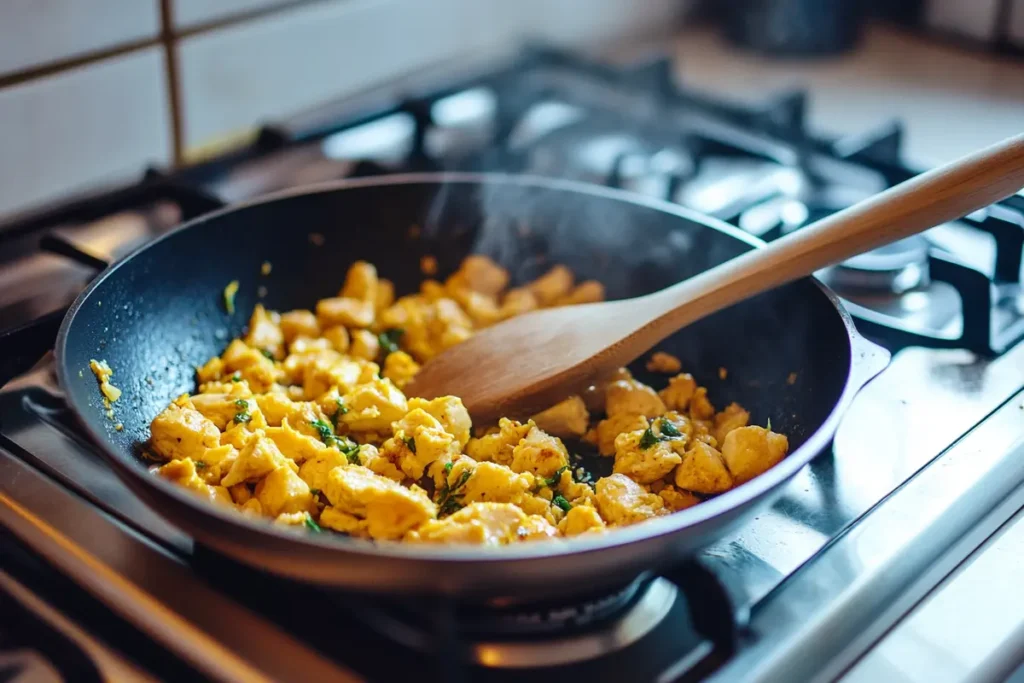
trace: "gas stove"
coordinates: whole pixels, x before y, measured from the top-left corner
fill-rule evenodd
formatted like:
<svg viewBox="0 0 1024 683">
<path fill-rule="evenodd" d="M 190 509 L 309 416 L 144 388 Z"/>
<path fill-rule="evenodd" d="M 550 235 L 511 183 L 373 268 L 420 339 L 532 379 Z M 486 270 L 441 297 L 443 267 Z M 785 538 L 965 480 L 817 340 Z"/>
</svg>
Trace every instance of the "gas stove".
<svg viewBox="0 0 1024 683">
<path fill-rule="evenodd" d="M 264 193 L 318 181 L 402 171 L 489 170 L 568 177 L 660 196 L 732 223 L 768 241 L 914 175 L 899 160 L 901 126 L 893 124 L 857 137 L 828 140 L 805 131 L 806 94 L 786 92 L 758 107 L 741 107 L 677 86 L 668 59 L 617 68 L 544 48 L 530 48 L 516 61 L 483 70 L 398 84 L 266 127 L 250 146 L 174 172 L 148 170 L 138 184 L 76 199 L 0 226 L 0 330 L 0 376 L 7 382 L 0 401 L 0 671 L 47 680 L 160 679 L 392 680 L 412 674 L 424 680 L 559 680 L 580 675 L 597 681 L 885 679 L 902 671 L 891 657 L 922 622 L 960 624 L 986 636 L 984 647 L 961 644 L 945 673 L 951 680 L 1006 675 L 1024 658 L 1013 588 L 1006 588 L 996 605 L 1017 615 L 1010 623 L 944 607 L 971 580 L 993 586 L 993 556 L 1024 557 L 1024 387 L 1024 305 L 1020 285 L 1024 224 L 1024 197 L 1018 195 L 974 215 L 819 273 L 844 299 L 862 332 L 894 352 L 891 365 L 858 396 L 829 449 L 796 477 L 771 509 L 694 559 L 600 594 L 586 591 L 542 604 L 460 605 L 445 601 L 338 593 L 270 577 L 210 552 L 151 512 L 111 473 L 74 423 L 54 379 L 50 347 L 64 307 L 103 266 L 193 216 Z M 985 606 L 985 594 L 974 591 L 970 605 Z"/>
</svg>

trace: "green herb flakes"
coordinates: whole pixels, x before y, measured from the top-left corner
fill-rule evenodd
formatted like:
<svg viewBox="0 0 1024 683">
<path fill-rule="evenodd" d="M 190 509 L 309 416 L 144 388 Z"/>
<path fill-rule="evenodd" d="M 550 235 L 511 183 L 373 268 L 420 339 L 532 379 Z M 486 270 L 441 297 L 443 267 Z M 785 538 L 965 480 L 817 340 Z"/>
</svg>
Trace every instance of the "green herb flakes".
<svg viewBox="0 0 1024 683">
<path fill-rule="evenodd" d="M 239 409 L 233 419 L 235 424 L 246 424 L 250 422 L 252 418 L 249 412 L 249 402 L 245 399 L 237 399 L 235 402 L 235 406 Z"/>
<path fill-rule="evenodd" d="M 394 328 L 380 333 L 378 337 L 381 353 L 383 357 L 400 350 L 398 343 L 401 338 L 404 334 L 404 329 L 400 328 Z"/>
<path fill-rule="evenodd" d="M 552 504 L 560 508 L 565 512 L 568 512 L 572 507 L 571 503 L 560 494 L 553 497 Z"/>
<path fill-rule="evenodd" d="M 663 437 L 676 438 L 682 437 L 683 435 L 673 423 L 663 418 L 659 422 L 659 431 Z"/>
<path fill-rule="evenodd" d="M 417 452 L 415 439 L 412 437 L 407 437 L 404 441 L 406 445 L 411 452 L 415 454 Z"/>
<path fill-rule="evenodd" d="M 262 355 L 271 360 L 275 360 L 275 358 L 274 354 L 271 350 L 267 349 L 261 349 L 261 351 Z"/>
<path fill-rule="evenodd" d="M 239 371 L 236 371 L 231 375 L 230 380 L 232 382 L 240 382 L 242 379 L 241 375 Z"/>
<path fill-rule="evenodd" d="M 639 442 L 639 447 L 645 450 L 656 444 L 660 440 L 649 426 L 644 432 Z"/>
<path fill-rule="evenodd" d="M 204 469 L 209 465 L 203 461 L 196 461 L 195 463 L 195 467 L 197 470 L 200 469 Z"/>
<path fill-rule="evenodd" d="M 463 507 L 461 500 L 464 494 L 460 492 L 472 475 L 472 471 L 467 469 L 462 472 L 455 484 L 450 486 L 447 480 L 441 490 L 437 501 L 438 509 L 438 516 L 447 515 L 459 510 Z"/>
<path fill-rule="evenodd" d="M 309 513 L 307 512 L 304 519 L 304 524 L 307 529 L 308 530 L 314 533 L 322 533 L 322 528 L 313 519 Z"/>
</svg>

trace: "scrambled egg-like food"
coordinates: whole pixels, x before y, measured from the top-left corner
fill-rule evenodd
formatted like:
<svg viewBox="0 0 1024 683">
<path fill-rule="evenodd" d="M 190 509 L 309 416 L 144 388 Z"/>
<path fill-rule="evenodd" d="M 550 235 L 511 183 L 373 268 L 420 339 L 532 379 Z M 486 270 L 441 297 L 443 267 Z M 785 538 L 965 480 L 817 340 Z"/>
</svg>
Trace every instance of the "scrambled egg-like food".
<svg viewBox="0 0 1024 683">
<path fill-rule="evenodd" d="M 685 509 L 753 478 L 779 462 L 788 453 L 787 437 L 748 423 L 750 414 L 736 403 L 718 411 L 676 358 L 660 351 L 649 360 L 648 370 L 671 375 L 660 392 L 636 379 L 625 369 L 579 396 L 572 396 L 525 422 L 502 418 L 497 425 L 474 425 L 459 397 L 409 398 L 401 391 L 427 360 L 491 324 L 539 308 L 598 301 L 605 295 L 599 282 L 576 283 L 570 270 L 560 265 L 526 286 L 509 289 L 509 273 L 485 256 L 470 256 L 446 282 L 426 280 L 418 293 L 395 299 L 394 286 L 365 261 L 352 265 L 337 296 L 319 301 L 314 309 L 275 313 L 256 305 L 245 335 L 197 370 L 198 392 L 180 396 L 152 421 L 149 447 L 164 464 L 154 471 L 200 496 L 249 514 L 313 532 L 328 530 L 363 538 L 426 543 L 503 544 L 597 533 Z M 613 458 L 611 475 L 594 481 L 567 443 Z M 106 386 L 110 370 L 97 363 L 96 376 Z"/>
</svg>

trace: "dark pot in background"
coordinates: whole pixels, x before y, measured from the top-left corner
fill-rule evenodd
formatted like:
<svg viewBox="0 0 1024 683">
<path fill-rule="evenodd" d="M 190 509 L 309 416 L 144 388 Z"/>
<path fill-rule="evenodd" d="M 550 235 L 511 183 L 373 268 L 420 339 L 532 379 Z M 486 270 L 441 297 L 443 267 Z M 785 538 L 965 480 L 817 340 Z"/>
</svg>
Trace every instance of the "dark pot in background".
<svg viewBox="0 0 1024 683">
<path fill-rule="evenodd" d="M 865 12 L 862 0 L 733 0 L 724 7 L 724 26 L 727 37 L 738 45 L 763 53 L 788 56 L 840 54 L 856 45 L 861 35 Z"/>
</svg>

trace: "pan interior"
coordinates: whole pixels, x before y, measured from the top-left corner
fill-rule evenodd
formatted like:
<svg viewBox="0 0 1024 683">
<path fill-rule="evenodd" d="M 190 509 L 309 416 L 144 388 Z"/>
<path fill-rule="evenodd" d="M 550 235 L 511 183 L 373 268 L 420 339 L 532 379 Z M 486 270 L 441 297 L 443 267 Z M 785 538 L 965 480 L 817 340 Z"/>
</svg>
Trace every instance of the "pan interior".
<svg viewBox="0 0 1024 683">
<path fill-rule="evenodd" d="M 81 299 L 60 347 L 68 399 L 95 433 L 106 434 L 110 447 L 122 458 L 140 463 L 139 447 L 148 437 L 150 420 L 178 395 L 195 390 L 194 367 L 221 352 L 232 338 L 241 334 L 256 302 L 279 311 L 311 307 L 317 299 L 335 295 L 351 262 L 362 259 L 376 264 L 381 275 L 394 281 L 399 294 L 415 291 L 422 279 L 421 258 L 436 257 L 441 280 L 469 253 L 486 253 L 511 271 L 514 284 L 530 280 L 558 262 L 569 266 L 579 278 L 603 281 L 610 299 L 650 293 L 700 272 L 753 247 L 753 243 L 703 221 L 666 212 L 661 206 L 623 201 L 620 195 L 597 190 L 591 193 L 540 182 L 491 181 L 482 183 L 417 181 L 366 184 L 286 196 L 213 215 L 155 242 L 108 271 Z M 688 327 L 658 347 L 679 357 L 719 407 L 736 400 L 752 412 L 752 423 L 771 421 L 774 430 L 787 434 L 793 452 L 829 417 L 844 388 L 850 363 L 848 333 L 832 302 L 812 280 L 803 280 L 753 298 Z M 105 359 L 114 371 L 112 382 L 124 391 L 110 419 L 88 365 L 91 359 Z M 226 312 L 223 291 L 230 281 L 239 281 L 234 315 Z M 648 375 L 639 362 L 634 369 L 639 378 L 660 387 L 666 379 Z M 269 275 L 262 275 L 264 262 L 272 264 Z"/>
</svg>

